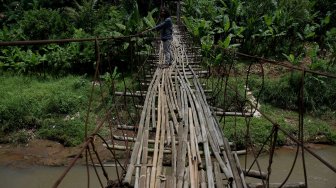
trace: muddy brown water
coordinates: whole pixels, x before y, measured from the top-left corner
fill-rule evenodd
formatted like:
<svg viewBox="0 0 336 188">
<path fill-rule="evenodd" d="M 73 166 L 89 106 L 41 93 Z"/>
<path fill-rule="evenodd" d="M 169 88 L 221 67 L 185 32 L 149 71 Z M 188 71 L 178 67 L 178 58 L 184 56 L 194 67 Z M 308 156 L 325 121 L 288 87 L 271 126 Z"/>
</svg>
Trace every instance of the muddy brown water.
<svg viewBox="0 0 336 188">
<path fill-rule="evenodd" d="M 305 159 L 306 163 L 307 177 L 308 187 L 315 188 L 336 188 L 336 173 L 331 170 L 313 156 L 307 152 L 305 152 Z M 283 148 L 276 150 L 274 156 L 272 164 L 271 172 L 272 172 L 270 180 L 271 183 L 282 183 L 287 176 L 293 164 L 296 152 L 296 148 L 288 147 L 283 147 Z M 317 153 L 322 158 L 327 161 L 335 167 L 336 167 L 336 146 L 316 145 L 312 145 L 311 150 Z M 301 153 L 299 153 L 294 169 L 292 174 L 287 182 L 290 183 L 304 182 L 304 174 Z M 269 163 L 269 155 L 262 155 L 259 160 L 262 171 L 267 172 L 267 167 Z M 248 168 L 253 161 L 252 155 L 249 155 L 247 159 Z M 245 157 L 240 157 L 241 166 L 245 168 Z M 253 178 L 247 178 L 246 181 L 249 182 L 262 182 Z M 256 170 L 258 169 L 255 164 L 252 169 Z"/>
<path fill-rule="evenodd" d="M 0 168 L 0 188 L 19 188 L 23 187 L 30 188 L 40 188 L 51 187 L 58 177 L 62 174 L 66 167 L 35 166 L 37 165 L 20 167 L 16 166 L 14 167 L 10 165 L 2 165 Z M 308 182 L 308 187 L 319 188 L 336 188 L 336 174 L 325 166 L 311 155 L 307 153 L 305 156 L 307 166 Z M 288 173 L 294 159 L 296 149 L 292 148 L 281 148 L 275 152 L 272 169 L 271 183 L 279 183 L 283 181 Z M 87 187 L 87 181 L 86 166 L 78 165 L 71 170 L 60 185 L 61 188 L 76 188 Z M 336 146 L 315 146 L 312 150 L 329 162 L 335 166 L 336 164 Z M 304 182 L 301 158 L 299 158 L 295 167 L 292 175 L 288 182 Z M 100 187 L 99 183 L 95 175 L 93 170 L 90 171 L 90 187 Z M 268 155 L 263 155 L 259 160 L 263 171 L 266 171 L 268 162 Z M 117 178 L 116 172 L 114 167 L 106 167 L 112 180 Z M 251 178 L 247 178 L 246 182 L 259 182 L 261 181 Z M 241 165 L 244 166 L 244 157 L 240 157 Z M 249 156 L 247 163 L 250 164 L 253 156 Z M 101 176 L 105 185 L 106 180 Z M 256 169 L 255 165 L 252 169 Z"/>
</svg>

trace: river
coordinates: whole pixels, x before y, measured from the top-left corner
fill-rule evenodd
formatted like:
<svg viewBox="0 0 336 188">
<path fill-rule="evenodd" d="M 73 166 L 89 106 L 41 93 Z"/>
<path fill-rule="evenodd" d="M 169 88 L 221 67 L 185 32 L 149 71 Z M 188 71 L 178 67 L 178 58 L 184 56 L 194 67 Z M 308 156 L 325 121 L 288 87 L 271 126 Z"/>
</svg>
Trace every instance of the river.
<svg viewBox="0 0 336 188">
<path fill-rule="evenodd" d="M 336 173 L 331 170 L 323 164 L 313 156 L 307 152 L 305 152 L 305 157 L 307 173 L 307 177 L 308 187 L 315 188 L 336 188 Z M 272 165 L 270 183 L 282 183 L 288 174 L 294 160 L 296 152 L 296 148 L 285 148 L 285 147 L 275 151 Z M 336 146 L 314 145 L 315 148 L 311 150 L 317 153 L 322 158 L 327 161 L 335 167 L 336 167 Z M 297 161 L 292 174 L 287 182 L 294 183 L 300 182 L 304 182 L 304 175 L 301 153 L 299 153 Z M 262 171 L 267 172 L 267 168 L 269 161 L 269 156 L 265 154 L 260 157 L 259 161 Z M 241 166 L 245 168 L 245 157 L 240 157 Z M 253 178 L 247 178 L 246 181 L 249 182 L 262 182 Z M 252 156 L 250 154 L 248 157 L 247 164 L 251 164 L 252 160 Z M 256 170 L 258 169 L 255 164 L 252 169 Z"/>
<path fill-rule="evenodd" d="M 65 167 L 32 166 L 30 167 L 21 168 L 6 166 L 0 166 L 0 188 L 19 188 L 23 187 L 28 188 L 42 188 L 51 187 L 56 180 L 64 172 Z M 307 153 L 305 156 L 307 167 L 308 187 L 317 188 L 336 188 L 336 173 L 326 167 L 311 155 Z M 271 182 L 276 183 L 282 182 L 288 173 L 295 155 L 295 149 L 282 148 L 276 151 L 274 157 L 272 171 Z M 78 188 L 87 187 L 86 167 L 77 165 L 70 171 L 59 187 L 64 188 Z M 321 146 L 321 148 L 313 149 L 320 156 L 335 166 L 336 164 L 336 146 Z M 302 166 L 302 162 L 299 158 L 289 182 L 304 182 Z M 268 157 L 264 154 L 259 160 L 263 170 L 266 172 L 268 161 Z M 93 170 L 91 170 L 91 187 L 99 187 L 99 183 L 95 175 Z M 114 167 L 106 167 L 112 180 L 117 178 Z M 247 182 L 259 182 L 254 179 L 247 178 Z M 244 165 L 244 157 L 240 157 L 242 168 Z M 252 157 L 248 156 L 248 163 L 251 163 Z M 105 185 L 106 181 L 105 179 L 104 184 Z"/>
</svg>

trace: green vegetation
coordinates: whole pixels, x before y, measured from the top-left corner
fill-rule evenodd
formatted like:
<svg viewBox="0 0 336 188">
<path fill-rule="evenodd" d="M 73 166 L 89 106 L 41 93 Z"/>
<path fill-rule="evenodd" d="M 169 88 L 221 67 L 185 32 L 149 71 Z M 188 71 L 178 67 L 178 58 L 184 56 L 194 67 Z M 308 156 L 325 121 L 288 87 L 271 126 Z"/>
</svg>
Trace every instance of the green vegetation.
<svg viewBox="0 0 336 188">
<path fill-rule="evenodd" d="M 1 137 L 0 142 L 24 143 L 35 137 L 44 139 L 55 140 L 67 146 L 74 146 L 83 142 L 85 131 L 85 124 L 89 102 L 92 86 L 92 84 L 89 78 L 78 76 L 68 76 L 60 78 L 51 78 L 41 79 L 37 77 L 15 76 L 4 75 L 0 77 L 1 84 L 0 87 L 0 114 L 1 118 L 0 123 L 0 133 Z M 114 104 L 121 103 L 110 97 L 113 95 L 108 95 L 109 84 L 113 82 L 105 80 L 100 90 L 96 89 L 93 94 L 94 96 L 91 106 L 91 111 L 92 115 L 89 116 L 88 129 L 93 130 L 96 125 L 97 119 L 104 113 L 103 109 L 112 101 Z M 121 78 L 113 78 L 116 84 L 115 87 L 120 89 L 125 87 Z M 132 82 L 127 77 L 126 82 Z"/>
<path fill-rule="evenodd" d="M 239 117 L 236 118 L 232 117 L 226 117 L 223 121 L 224 133 L 228 138 L 236 143 L 237 148 L 245 148 L 246 144 L 246 137 L 247 127 L 249 127 L 250 139 L 251 144 L 261 147 L 262 143 L 264 143 L 271 133 L 272 128 L 272 124 L 267 120 L 263 117 L 257 118 L 247 118 L 247 119 Z M 323 120 L 310 115 L 306 115 L 304 119 L 304 142 L 325 143 L 332 144 L 336 143 L 336 132 L 330 125 L 330 118 L 329 121 Z M 283 128 L 294 136 L 298 136 L 298 114 L 292 111 L 284 110 L 267 105 L 261 105 L 261 111 L 263 111 Z M 295 143 L 291 142 L 282 132 L 279 132 L 277 143 L 278 146 L 287 145 L 291 145 Z"/>
<path fill-rule="evenodd" d="M 299 0 L 289 1 L 283 0 L 269 1 L 255 0 L 251 1 L 241 0 L 217 0 L 213 1 L 199 0 L 188 0 L 183 2 L 183 22 L 192 36 L 194 43 L 200 46 L 204 64 L 208 66 L 213 74 L 207 86 L 215 92 L 211 103 L 228 111 L 243 111 L 247 104 L 245 97 L 247 92 L 245 84 L 264 107 L 272 104 L 272 108 L 261 109 L 267 114 L 277 114 L 272 116 L 276 122 L 282 122 L 288 131 L 296 135 L 296 123 L 283 122 L 287 117 L 277 115 L 282 111 L 298 111 L 298 99 L 302 72 L 283 68 L 273 65 L 263 64 L 263 76 L 259 60 L 250 59 L 240 59 L 235 52 L 239 52 L 275 60 L 317 71 L 334 74 L 336 70 L 335 62 L 336 32 L 336 2 L 329 0 L 324 1 L 306 0 Z M 336 79 L 307 72 L 304 79 L 304 103 L 306 116 L 305 125 L 305 141 L 312 141 L 320 135 L 325 135 L 329 143 L 335 143 L 335 135 L 334 124 L 336 107 L 334 98 L 336 93 L 335 89 Z M 242 118 L 236 118 L 226 117 L 225 130 L 230 139 L 237 141 L 240 148 L 245 144 L 246 125 L 248 121 Z M 264 119 L 258 119 L 252 118 L 250 124 L 250 130 L 253 144 L 260 144 L 270 133 L 272 127 L 271 123 Z M 284 136 L 280 136 L 277 144 L 287 143 Z M 247 73 L 249 65 L 253 67 L 247 81 Z M 298 119 L 298 114 L 290 115 L 291 119 Z"/>
<path fill-rule="evenodd" d="M 119 3 L 112 3 L 108 1 L 102 1 L 88 0 L 54 3 L 47 3 L 43 0 L 28 1 L 23 0 L 19 1 L 4 1 L 1 7 L 3 11 L 0 16 L 0 22 L 2 25 L 0 32 L 0 41 L 37 40 L 64 39 L 71 38 L 78 39 L 102 37 L 120 37 L 138 33 L 155 24 L 153 17 L 157 12 L 156 8 L 143 16 L 140 15 L 136 1 L 133 0 L 123 1 Z M 26 74 L 47 73 L 56 75 L 77 74 L 92 74 L 93 65 L 96 60 L 94 42 L 84 42 L 80 43 L 73 43 L 57 44 L 37 46 L 26 46 L 4 47 L 0 49 L 0 65 L 1 71 L 13 71 Z M 150 41 L 147 41 L 141 38 L 134 38 L 127 40 L 107 40 L 99 43 L 102 62 L 111 62 L 123 69 L 130 70 L 132 66 L 138 63 L 133 57 L 137 54 L 142 60 L 151 49 Z M 134 56 L 129 56 L 129 54 L 134 54 Z"/>
<path fill-rule="evenodd" d="M 284 74 L 282 77 L 270 79 L 266 79 L 264 84 L 264 88 L 261 93 L 261 97 L 262 101 L 284 109 L 288 109 L 297 110 L 298 99 L 300 83 L 301 79 L 301 73 L 294 72 L 290 74 Z M 328 111 L 332 111 L 336 109 L 336 104 L 335 100 L 336 94 L 336 79 L 330 79 L 323 76 L 319 76 L 307 75 L 304 80 L 305 84 L 304 93 L 305 94 L 304 101 L 305 108 L 307 112 L 313 112 L 319 114 L 324 113 Z M 256 78 L 254 79 L 250 79 L 249 86 L 253 91 L 256 85 L 260 85 L 261 79 Z"/>
<path fill-rule="evenodd" d="M 283 70 L 272 73 L 271 69 L 263 81 L 259 72 L 252 74 L 246 82 L 246 72 L 251 60 L 241 64 L 235 53 L 236 51 L 286 62 L 312 70 L 336 73 L 336 3 L 332 0 L 319 1 L 315 0 L 274 0 L 270 1 L 258 0 L 187 0 L 182 2 L 182 20 L 192 37 L 195 44 L 200 46 L 204 64 L 209 67 L 213 74 L 208 81 L 209 88 L 214 90 L 212 102 L 227 110 L 242 110 L 246 104 L 244 97 L 246 92 L 244 85 L 248 86 L 256 97 L 262 102 L 262 110 L 274 115 L 276 121 L 281 123 L 294 136 L 297 132 L 296 122 L 297 114 L 288 110 L 297 110 L 297 99 L 301 77 L 301 72 Z M 95 71 L 96 59 L 96 47 L 94 42 L 83 42 L 42 45 L 16 46 L 0 47 L 0 136 L 2 142 L 27 142 L 30 138 L 37 137 L 59 141 L 66 145 L 75 145 L 83 141 L 85 118 L 92 85 L 91 78 Z M 153 1 L 124 0 L 126 1 L 92 0 L 54 1 L 40 0 L 21 0 L 17 1 L 3 0 L 0 6 L 0 41 L 43 40 L 72 38 L 77 39 L 103 37 L 120 37 L 135 34 L 154 25 L 160 5 Z M 99 41 L 100 60 L 99 77 L 105 83 L 97 90 L 92 110 L 95 114 L 89 118 L 89 130 L 94 127 L 104 108 L 109 104 L 122 103 L 111 96 L 116 91 L 136 90 L 135 76 L 137 67 L 152 49 L 150 42 L 143 38 L 131 38 L 127 40 L 109 40 Z M 336 98 L 336 80 L 313 74 L 306 74 L 304 81 L 304 102 L 307 115 L 305 119 L 305 141 L 312 141 L 315 136 L 324 135 L 331 144 L 336 142 L 335 133 L 326 122 L 335 121 Z M 246 120 L 241 118 L 236 119 L 228 117 L 225 121 L 226 133 L 230 139 L 237 141 L 240 148 L 245 142 Z M 270 132 L 272 125 L 264 119 L 252 118 L 250 123 L 251 139 L 259 145 Z M 278 145 L 287 143 L 284 136 L 280 135 Z M 226 75 L 236 76 L 226 81 Z M 224 88 L 228 95 L 224 98 Z M 123 117 L 127 121 L 133 121 L 127 117 Z M 169 7 L 174 12 L 175 6 Z M 233 90 L 238 90 L 240 96 Z"/>
<path fill-rule="evenodd" d="M 85 111 L 87 104 L 90 85 L 89 81 L 81 77 L 76 77 L 70 76 L 59 79 L 51 79 L 42 80 L 35 78 L 23 76 L 0 76 L 1 83 L 0 88 L 1 98 L 0 103 L 1 129 L 0 131 L 2 135 L 13 134 L 21 130 L 32 130 L 37 131 L 36 136 L 43 138 L 60 141 L 66 145 L 73 145 L 78 144 L 83 140 L 84 132 L 79 132 L 78 129 L 83 131 Z M 11 137 L 1 136 L 2 142 Z"/>
<path fill-rule="evenodd" d="M 58 44 L 17 46 L 9 46 L 0 48 L 0 118 L 0 142 L 26 143 L 34 137 L 58 141 L 67 146 L 73 146 L 82 142 L 84 138 L 84 130 L 92 86 L 91 80 L 95 71 L 96 61 L 96 47 L 94 42 L 74 42 Z M 136 1 L 132 0 L 117 2 L 106 1 L 86 0 L 61 1 L 53 2 L 43 0 L 25 1 L 27 0 L 13 1 L 3 0 L 0 6 L 0 22 L 2 26 L 0 30 L 0 41 L 41 40 L 51 40 L 72 38 L 77 39 L 104 37 L 110 38 L 132 35 L 155 25 L 153 17 L 158 13 L 156 6 L 143 5 L 139 8 Z M 94 91 L 90 114 L 88 121 L 89 131 L 93 129 L 110 104 L 122 106 L 121 101 L 117 101 L 113 96 L 114 91 L 135 90 L 136 68 L 151 50 L 151 43 L 142 38 L 131 38 L 124 40 L 106 40 L 98 42 L 100 55 L 99 79 L 103 81 Z M 152 12 L 138 12 L 145 7 Z M 132 120 L 126 115 L 123 119 Z"/>
<path fill-rule="evenodd" d="M 285 0 L 272 1 L 252 0 L 254 1 L 238 0 L 218 0 L 214 1 L 200 0 L 183 1 L 183 20 L 192 35 L 202 47 L 203 54 L 208 62 L 213 62 L 221 50 L 210 50 L 216 45 L 222 49 L 233 48 L 237 49 L 241 52 L 245 52 L 249 54 L 276 58 L 281 60 L 287 57 L 297 58 L 301 59 L 309 54 L 308 46 L 313 45 L 313 49 L 317 49 L 318 55 L 315 60 L 324 59 L 327 67 L 335 64 L 335 51 L 336 37 L 335 32 L 336 25 L 335 2 L 331 0 L 322 1 L 308 0 L 296 0 L 289 2 Z"/>
</svg>

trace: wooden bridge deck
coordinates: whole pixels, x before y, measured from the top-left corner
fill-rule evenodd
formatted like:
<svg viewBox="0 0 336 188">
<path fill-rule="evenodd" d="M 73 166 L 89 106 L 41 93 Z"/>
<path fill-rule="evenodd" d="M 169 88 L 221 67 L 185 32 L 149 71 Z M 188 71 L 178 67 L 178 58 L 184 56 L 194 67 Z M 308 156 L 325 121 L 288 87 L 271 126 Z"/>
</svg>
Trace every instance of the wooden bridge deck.
<svg viewBox="0 0 336 188">
<path fill-rule="evenodd" d="M 197 71 L 194 71 L 195 63 L 190 62 L 184 45 L 181 41 L 181 36 L 177 26 L 174 30 L 174 37 L 172 47 L 174 58 L 173 65 L 164 69 L 162 66 L 164 60 L 161 46 L 159 53 L 158 64 L 147 90 L 137 134 L 131 157 L 123 183 L 137 187 L 223 187 L 227 186 L 234 187 L 246 187 L 243 174 L 236 153 L 231 151 L 228 141 L 223 134 L 221 129 L 206 100 L 205 94 L 198 77 Z M 156 131 L 151 132 L 152 129 Z"/>
</svg>

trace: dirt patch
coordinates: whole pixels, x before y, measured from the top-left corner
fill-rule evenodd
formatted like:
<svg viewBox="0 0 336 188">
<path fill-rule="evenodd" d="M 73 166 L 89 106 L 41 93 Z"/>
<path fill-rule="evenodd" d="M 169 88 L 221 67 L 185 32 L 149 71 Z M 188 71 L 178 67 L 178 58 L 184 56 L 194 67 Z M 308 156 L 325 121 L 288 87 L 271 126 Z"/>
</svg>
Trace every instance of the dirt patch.
<svg viewBox="0 0 336 188">
<path fill-rule="evenodd" d="M 59 143 L 47 140 L 40 140 L 36 139 L 31 141 L 26 145 L 22 145 L 0 144 L 0 165 L 19 167 L 25 167 L 35 165 L 60 166 L 68 165 L 80 151 L 82 148 L 82 146 L 72 147 L 65 147 Z M 95 147 L 102 161 L 106 161 L 111 160 L 111 154 L 108 150 L 103 147 L 102 143 L 95 143 Z M 85 164 L 85 158 L 81 155 L 77 163 L 80 164 Z M 97 162 L 96 158 L 93 153 L 94 162 Z"/>
</svg>

